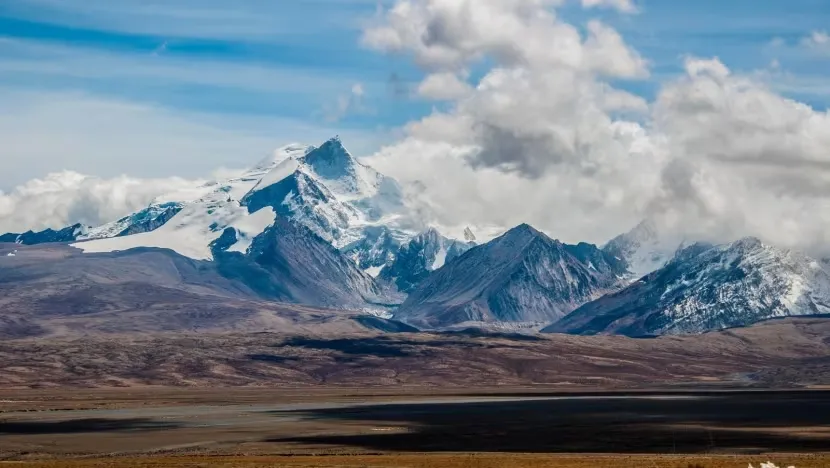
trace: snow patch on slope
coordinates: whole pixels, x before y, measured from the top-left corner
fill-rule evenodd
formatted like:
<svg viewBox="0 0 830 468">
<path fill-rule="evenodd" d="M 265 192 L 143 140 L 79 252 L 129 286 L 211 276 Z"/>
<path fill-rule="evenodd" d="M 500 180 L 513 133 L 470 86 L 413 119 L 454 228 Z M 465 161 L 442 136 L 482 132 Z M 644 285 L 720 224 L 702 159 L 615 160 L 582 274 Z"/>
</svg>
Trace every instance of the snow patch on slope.
<svg viewBox="0 0 830 468">
<path fill-rule="evenodd" d="M 273 222 L 275 215 L 272 210 L 262 210 L 262 214 L 252 215 L 228 194 L 234 192 L 233 187 L 225 185 L 218 188 L 212 193 L 202 199 L 187 205 L 175 216 L 164 225 L 154 231 L 121 237 L 94 240 L 71 244 L 87 253 L 101 253 L 127 250 L 142 247 L 167 248 L 187 257 L 199 260 L 213 260 L 210 244 L 220 236 L 224 229 L 231 227 L 244 234 L 235 248 L 246 248 L 252 238 L 257 235 Z"/>
<path fill-rule="evenodd" d="M 644 276 L 665 266 L 679 248 L 682 243 L 662 236 L 654 222 L 646 220 L 627 233 L 621 235 L 609 241 L 602 249 L 617 258 L 626 262 L 630 281 L 636 281 Z"/>
<path fill-rule="evenodd" d="M 285 179 L 293 174 L 300 166 L 297 160 L 292 158 L 290 158 L 281 162 L 275 167 L 264 175 L 251 191 L 257 191 L 268 187 Z"/>
<path fill-rule="evenodd" d="M 271 207 L 267 207 L 257 212 L 249 215 L 238 220 L 231 225 L 236 231 L 238 241 L 227 250 L 230 252 L 247 253 L 254 238 L 263 232 L 275 222 L 276 214 Z"/>
<path fill-rule="evenodd" d="M 447 247 L 446 243 L 442 242 L 440 246 L 438 251 L 435 253 L 435 257 L 432 264 L 430 268 L 431 271 L 437 270 L 445 265 L 447 257 Z"/>
</svg>

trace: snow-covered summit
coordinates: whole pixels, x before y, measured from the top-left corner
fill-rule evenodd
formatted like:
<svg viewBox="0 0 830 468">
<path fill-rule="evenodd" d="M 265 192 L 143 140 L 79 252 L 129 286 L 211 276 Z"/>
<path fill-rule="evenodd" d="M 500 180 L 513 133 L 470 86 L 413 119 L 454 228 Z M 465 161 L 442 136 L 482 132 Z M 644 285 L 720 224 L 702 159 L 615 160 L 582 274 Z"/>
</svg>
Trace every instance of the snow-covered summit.
<svg viewBox="0 0 830 468">
<path fill-rule="evenodd" d="M 472 242 L 476 241 L 477 239 L 470 227 L 465 227 L 463 234 L 464 238 L 465 241 Z"/>
<path fill-rule="evenodd" d="M 391 237 L 397 239 L 411 237 L 414 233 L 409 226 L 414 225 L 408 220 L 402 192 L 396 181 L 357 161 L 343 146 L 338 137 L 326 142 L 318 148 L 309 147 L 301 154 L 298 148 L 273 166 L 242 199 L 242 203 L 253 213 L 266 206 L 272 207 L 278 214 L 288 217 L 312 230 L 316 234 L 332 243 L 336 248 L 346 248 L 370 236 L 376 236 L 378 226 L 394 231 Z"/>
<path fill-rule="evenodd" d="M 603 247 L 604 251 L 626 263 L 629 274 L 629 279 L 633 281 L 664 266 L 681 246 L 680 242 L 660 232 L 657 225 L 653 220 L 647 219 L 640 223 L 630 231 L 611 240 Z"/>
<path fill-rule="evenodd" d="M 221 245 L 233 250 L 244 251 L 253 239 L 279 216 L 306 227 L 353 259 L 365 271 L 377 274 L 383 266 L 393 261 L 400 246 L 417 234 L 419 225 L 406 206 L 402 191 L 397 182 L 359 161 L 346 150 L 339 138 L 334 138 L 317 147 L 293 144 L 282 147 L 238 176 L 206 183 L 159 197 L 148 207 L 114 222 L 91 229 L 79 237 L 76 246 L 88 252 L 104 252 L 141 247 L 169 248 L 183 255 L 199 259 L 213 259 L 213 246 Z M 227 239 L 215 244 L 227 228 L 233 228 L 237 243 L 226 246 Z"/>
<path fill-rule="evenodd" d="M 303 163 L 320 178 L 332 182 L 336 182 L 348 180 L 354 180 L 359 178 L 358 169 L 361 166 L 344 147 L 338 136 L 327 141 L 318 148 L 312 148 L 305 156 L 301 158 Z"/>
</svg>

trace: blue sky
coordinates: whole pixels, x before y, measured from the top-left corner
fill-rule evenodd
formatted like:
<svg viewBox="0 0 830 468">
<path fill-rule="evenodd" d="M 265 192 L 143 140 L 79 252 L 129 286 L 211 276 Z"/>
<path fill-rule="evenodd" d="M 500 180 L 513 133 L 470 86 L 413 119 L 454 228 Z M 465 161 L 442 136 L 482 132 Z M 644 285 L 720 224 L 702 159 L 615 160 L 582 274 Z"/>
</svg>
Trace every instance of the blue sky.
<svg viewBox="0 0 830 468">
<path fill-rule="evenodd" d="M 12 163 L 0 181 L 2 191 L 53 170 L 71 169 L 104 177 L 125 173 L 146 177 L 171 175 L 200 176 L 219 166 L 238 167 L 250 164 L 273 148 L 292 141 L 314 143 L 337 132 L 356 154 L 367 154 L 398 137 L 402 125 L 429 112 L 434 104 L 414 98 L 407 93 L 423 76 L 405 57 L 391 57 L 360 47 L 361 28 L 373 20 L 379 4 L 376 0 L 116 0 L 7 0 L 0 2 L 0 103 L 0 134 L 7 143 L 2 158 Z M 684 55 L 717 56 L 736 72 L 757 73 L 778 91 L 824 110 L 830 102 L 830 58 L 798 46 L 803 37 L 830 26 L 830 2 L 823 0 L 639 0 L 639 13 L 625 16 L 608 10 L 583 10 L 576 1 L 565 5 L 559 13 L 577 26 L 597 16 L 616 28 L 651 64 L 652 76 L 648 81 L 621 85 L 651 100 L 661 82 L 679 73 Z M 170 148 L 180 148 L 180 157 L 171 157 Z M 86 135 L 87 141 L 76 141 L 72 135 Z"/>
</svg>

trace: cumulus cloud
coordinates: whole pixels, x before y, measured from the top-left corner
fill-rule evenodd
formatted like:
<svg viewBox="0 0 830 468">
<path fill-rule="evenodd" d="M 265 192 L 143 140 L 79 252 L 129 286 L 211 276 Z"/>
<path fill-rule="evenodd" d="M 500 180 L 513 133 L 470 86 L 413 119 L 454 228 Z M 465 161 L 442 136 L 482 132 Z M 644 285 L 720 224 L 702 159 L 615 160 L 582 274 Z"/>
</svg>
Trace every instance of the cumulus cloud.
<svg viewBox="0 0 830 468">
<path fill-rule="evenodd" d="M 410 53 L 417 63 L 428 69 L 443 71 L 457 71 L 488 56 L 504 66 L 563 67 L 591 72 L 600 71 L 615 77 L 641 77 L 647 75 L 647 64 L 634 50 L 626 46 L 616 32 L 598 22 L 590 23 L 588 39 L 583 38 L 577 28 L 559 20 L 552 7 L 560 3 L 556 0 L 398 0 L 392 8 L 382 13 L 383 23 L 366 29 L 363 38 L 363 43 L 380 51 Z"/>
<path fill-rule="evenodd" d="M 472 92 L 471 86 L 466 82 L 459 78 L 456 74 L 447 72 L 430 74 L 421 82 L 418 88 L 418 95 L 427 99 L 439 101 L 451 101 L 465 97 Z"/>
<path fill-rule="evenodd" d="M 671 162 L 664 168 L 662 190 L 654 199 L 660 212 L 672 212 L 700 236 L 706 233 L 722 238 L 750 235 L 759 235 L 777 244 L 826 251 L 830 240 L 827 229 L 830 224 L 830 216 L 825 214 L 830 206 L 830 155 L 826 150 L 830 144 L 830 115 L 774 93 L 763 84 L 749 77 L 735 76 L 720 61 L 687 59 L 686 76 L 665 86 L 655 103 L 653 119 L 655 131 L 662 136 L 665 152 L 671 155 Z"/>
<path fill-rule="evenodd" d="M 619 115 L 648 114 L 649 106 L 646 100 L 610 85 L 608 79 L 637 79 L 649 76 L 647 62 L 610 27 L 596 20 L 588 23 L 584 34 L 577 28 L 560 20 L 552 8 L 557 2 L 525 0 L 504 1 L 400 0 L 385 15 L 386 23 L 368 30 L 363 40 L 379 50 L 411 55 L 429 74 L 424 83 L 466 72 L 472 64 L 493 64 L 479 81 L 454 97 L 450 110 L 439 110 L 407 126 L 408 138 L 374 155 L 368 162 L 406 182 L 429 188 L 419 194 L 436 224 L 457 224 L 462 219 L 473 224 L 495 223 L 507 226 L 529 221 L 563 238 L 601 240 L 636 220 L 635 212 L 645 210 L 661 181 L 659 172 L 638 169 L 659 165 L 662 156 L 654 151 L 644 128 L 638 122 L 621 119 Z"/>
<path fill-rule="evenodd" d="M 381 51 L 410 55 L 428 75 L 465 73 L 473 63 L 490 67 L 468 91 L 452 97 L 451 106 L 406 125 L 406 138 L 374 155 L 368 162 L 413 186 L 423 212 L 436 224 L 495 223 L 506 227 L 527 221 L 564 240 L 603 242 L 649 216 L 677 236 L 726 242 L 752 234 L 780 245 L 828 252 L 830 235 L 830 127 L 828 114 L 777 94 L 754 76 L 735 73 L 717 58 L 686 58 L 682 76 L 664 83 L 652 103 L 614 86 L 618 80 L 648 77 L 648 64 L 613 28 L 598 22 L 588 22 L 584 35 L 556 15 L 556 2 L 540 0 L 483 1 L 445 0 L 399 0 L 384 15 L 384 22 L 365 31 L 364 43 Z M 611 2 L 586 2 L 585 6 L 608 6 Z"/>
<path fill-rule="evenodd" d="M 112 221 L 146 206 L 159 196 L 174 190 L 191 187 L 200 183 L 180 178 L 141 179 L 124 176 L 105 179 L 85 175 L 69 171 L 50 174 L 42 178 L 34 179 L 16 187 L 8 193 L 0 192 L 0 232 L 20 232 L 50 228 L 58 229 L 78 222 L 95 226 Z"/>
</svg>

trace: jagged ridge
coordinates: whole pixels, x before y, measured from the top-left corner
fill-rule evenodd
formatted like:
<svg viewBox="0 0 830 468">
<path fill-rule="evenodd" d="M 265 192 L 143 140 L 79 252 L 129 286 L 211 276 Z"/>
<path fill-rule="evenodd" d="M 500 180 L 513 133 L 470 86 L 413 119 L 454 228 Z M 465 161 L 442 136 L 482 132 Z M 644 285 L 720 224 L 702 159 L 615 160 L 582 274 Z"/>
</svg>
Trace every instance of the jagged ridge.
<svg viewBox="0 0 830 468">
<path fill-rule="evenodd" d="M 699 333 L 726 328 L 747 326 L 770 318 L 801 315 L 824 314 L 830 312 L 830 276 L 817 261 L 798 252 L 772 247 L 755 238 L 746 238 L 730 244 L 715 246 L 699 243 L 679 251 L 670 263 L 623 290 L 583 306 L 544 331 L 583 334 L 611 333 L 633 336 L 690 333 Z"/>
</svg>

